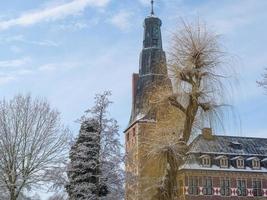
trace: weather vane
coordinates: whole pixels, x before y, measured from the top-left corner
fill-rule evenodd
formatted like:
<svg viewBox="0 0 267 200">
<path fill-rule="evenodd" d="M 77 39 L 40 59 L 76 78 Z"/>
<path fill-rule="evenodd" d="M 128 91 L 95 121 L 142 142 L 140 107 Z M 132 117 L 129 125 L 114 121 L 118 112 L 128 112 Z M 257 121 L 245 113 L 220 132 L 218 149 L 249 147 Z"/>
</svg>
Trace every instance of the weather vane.
<svg viewBox="0 0 267 200">
<path fill-rule="evenodd" d="M 151 14 L 153 17 L 154 13 L 154 0 L 151 0 Z"/>
</svg>

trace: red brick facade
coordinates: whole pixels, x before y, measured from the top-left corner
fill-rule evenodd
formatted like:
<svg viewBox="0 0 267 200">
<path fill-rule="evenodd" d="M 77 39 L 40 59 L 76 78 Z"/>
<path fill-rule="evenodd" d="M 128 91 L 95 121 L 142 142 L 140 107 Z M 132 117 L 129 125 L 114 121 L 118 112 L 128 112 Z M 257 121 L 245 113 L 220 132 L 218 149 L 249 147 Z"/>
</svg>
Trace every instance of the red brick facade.
<svg viewBox="0 0 267 200">
<path fill-rule="evenodd" d="M 188 200 L 238 200 L 242 199 L 246 200 L 247 199 L 267 199 L 267 177 L 266 173 L 262 173 L 232 172 L 204 171 L 192 171 L 188 170 L 181 173 L 178 179 L 179 185 L 179 199 Z M 207 180 L 207 177 L 212 180 L 212 186 L 209 187 L 212 188 L 212 194 L 208 195 L 204 195 L 204 180 Z M 228 195 L 223 196 L 220 191 L 223 186 L 222 184 L 222 180 L 229 180 L 230 184 L 229 186 L 230 192 Z M 246 194 L 243 196 L 238 196 L 238 180 L 244 180 L 246 184 L 245 185 Z M 253 189 L 253 181 L 260 181 L 261 192 L 257 187 L 258 195 L 257 197 L 256 191 L 256 187 Z M 197 184 L 192 185 L 192 180 L 191 183 L 191 187 L 189 181 L 191 179 L 196 179 L 198 180 Z M 194 187 L 196 189 L 191 189 Z"/>
</svg>

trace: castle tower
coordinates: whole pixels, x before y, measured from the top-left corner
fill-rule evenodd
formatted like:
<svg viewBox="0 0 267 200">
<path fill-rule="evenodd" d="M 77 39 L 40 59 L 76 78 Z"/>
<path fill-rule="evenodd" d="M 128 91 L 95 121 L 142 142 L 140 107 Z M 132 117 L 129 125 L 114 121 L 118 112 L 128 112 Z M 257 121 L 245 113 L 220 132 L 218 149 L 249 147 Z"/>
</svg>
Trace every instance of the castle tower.
<svg viewBox="0 0 267 200">
<path fill-rule="evenodd" d="M 162 46 L 161 27 L 162 23 L 160 19 L 154 15 L 153 4 L 152 0 L 152 8 L 151 15 L 147 17 L 144 21 L 143 49 L 140 55 L 139 66 L 139 74 L 133 74 L 133 85 L 132 92 L 133 98 L 132 112 L 129 124 L 129 126 L 134 123 L 141 118 L 148 114 L 146 109 L 147 107 L 147 99 L 151 89 L 151 87 L 156 87 L 161 85 L 165 85 L 171 87 L 171 82 L 169 78 L 168 78 L 166 62 L 166 56 Z M 145 116 L 148 117 L 153 117 L 151 116 Z"/>
<path fill-rule="evenodd" d="M 147 155 L 150 147 L 157 143 L 156 138 L 160 138 L 162 123 L 165 127 L 168 126 L 168 133 L 175 134 L 178 130 L 176 122 L 171 124 L 166 125 L 170 118 L 174 118 L 176 120 L 180 117 L 178 112 L 173 113 L 168 101 L 160 105 L 154 105 L 152 100 L 157 92 L 160 87 L 164 93 L 172 92 L 172 86 L 168 74 L 165 51 L 164 53 L 162 42 L 161 29 L 162 21 L 154 15 L 153 4 L 152 0 L 152 8 L 151 15 L 145 18 L 144 23 L 143 48 L 140 55 L 139 68 L 139 73 L 133 74 L 132 85 L 132 110 L 129 124 L 125 132 L 126 150 L 127 154 L 126 169 L 127 173 L 126 188 L 126 200 L 151 200 L 156 193 L 156 189 L 149 186 L 152 182 L 156 183 L 157 178 L 161 177 L 163 172 L 158 166 L 156 160 L 147 159 Z M 158 96 L 162 96 L 160 93 Z"/>
</svg>

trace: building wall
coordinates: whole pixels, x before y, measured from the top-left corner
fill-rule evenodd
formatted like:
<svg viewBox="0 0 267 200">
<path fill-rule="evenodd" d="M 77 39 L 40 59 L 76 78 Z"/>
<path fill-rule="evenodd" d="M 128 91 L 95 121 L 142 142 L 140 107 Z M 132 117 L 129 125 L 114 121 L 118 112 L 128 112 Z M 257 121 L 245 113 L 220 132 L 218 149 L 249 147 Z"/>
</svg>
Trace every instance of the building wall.
<svg viewBox="0 0 267 200">
<path fill-rule="evenodd" d="M 181 172 L 178 178 L 180 185 L 179 184 L 180 190 L 179 199 L 190 200 L 224 200 L 228 199 L 229 200 L 242 199 L 246 200 L 247 199 L 267 199 L 267 173 L 243 172 L 238 172 L 232 171 L 234 172 L 212 171 L 184 171 L 186 172 Z M 195 195 L 189 194 L 189 177 L 198 177 L 199 181 L 199 194 Z M 229 178 L 230 182 L 231 196 L 222 196 L 220 192 L 221 185 L 220 180 L 224 178 Z M 202 191 L 203 187 L 203 183 L 204 177 L 212 177 L 212 181 L 213 195 L 204 195 Z M 247 196 L 237 196 L 237 180 L 239 179 L 246 180 Z M 253 196 L 253 190 L 252 181 L 253 179 L 261 180 L 262 184 L 262 196 Z"/>
<path fill-rule="evenodd" d="M 181 130 L 182 122 L 177 120 L 181 118 L 180 113 L 175 110 L 168 104 L 161 107 L 156 113 L 156 120 L 147 120 L 139 121 L 127 130 L 125 135 L 126 147 L 128 158 L 126 164 L 126 171 L 131 174 L 126 181 L 126 200 L 152 200 L 157 193 L 157 186 L 163 175 L 166 168 L 164 155 L 159 153 L 161 147 L 168 144 L 170 140 L 169 138 L 172 137 L 179 139 L 179 130 Z"/>
</svg>

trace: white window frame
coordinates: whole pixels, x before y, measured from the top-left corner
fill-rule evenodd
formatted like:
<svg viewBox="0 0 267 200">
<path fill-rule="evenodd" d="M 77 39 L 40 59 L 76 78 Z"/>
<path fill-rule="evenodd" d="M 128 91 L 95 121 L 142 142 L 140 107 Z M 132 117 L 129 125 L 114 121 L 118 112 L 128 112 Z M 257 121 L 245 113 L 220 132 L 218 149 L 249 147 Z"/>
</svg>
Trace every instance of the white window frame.
<svg viewBox="0 0 267 200">
<path fill-rule="evenodd" d="M 201 160 L 203 168 L 204 167 L 211 167 L 211 157 L 208 155 L 204 155 L 206 156 L 202 156 Z"/>
<path fill-rule="evenodd" d="M 252 168 L 255 169 L 260 169 L 261 167 L 260 159 L 256 158 L 252 160 Z"/>
<path fill-rule="evenodd" d="M 220 167 L 223 168 L 228 168 L 229 166 L 229 161 L 227 157 L 222 157 L 220 160 Z"/>
<path fill-rule="evenodd" d="M 237 158 L 236 160 L 236 164 L 237 168 L 242 169 L 246 168 L 245 167 L 245 160 L 244 159 L 240 157 L 241 158 Z"/>
</svg>

